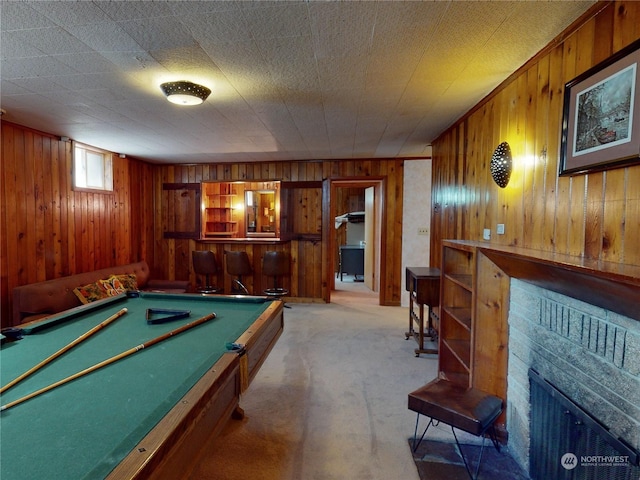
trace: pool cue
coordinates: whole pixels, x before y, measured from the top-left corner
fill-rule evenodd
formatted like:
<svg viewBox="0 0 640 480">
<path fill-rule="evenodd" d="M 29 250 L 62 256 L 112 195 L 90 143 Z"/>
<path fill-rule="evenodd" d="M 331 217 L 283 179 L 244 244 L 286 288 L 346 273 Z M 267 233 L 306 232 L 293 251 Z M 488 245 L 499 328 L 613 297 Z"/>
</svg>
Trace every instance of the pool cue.
<svg viewBox="0 0 640 480">
<path fill-rule="evenodd" d="M 101 368 L 151 346 L 208 321 L 216 317 L 216 313 L 212 313 L 146 342 L 138 345 L 72 375 L 14 401 L 8 403 L 0 407 L 0 411 L 3 411 L 50 390 Z"/>
<path fill-rule="evenodd" d="M 94 327 L 76 339 L 30 369 L 0 389 L 0 394 L 13 386 L 25 378 L 52 361 L 103 328 L 123 315 L 128 312 L 127 308 L 122 308 L 122 309 Z"/>
</svg>

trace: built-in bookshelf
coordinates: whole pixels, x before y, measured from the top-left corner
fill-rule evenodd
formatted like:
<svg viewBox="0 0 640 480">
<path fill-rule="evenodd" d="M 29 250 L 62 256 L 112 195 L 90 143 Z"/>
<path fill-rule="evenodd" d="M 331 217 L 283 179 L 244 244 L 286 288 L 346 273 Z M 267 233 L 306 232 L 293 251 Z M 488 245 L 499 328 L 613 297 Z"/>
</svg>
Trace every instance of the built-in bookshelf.
<svg viewBox="0 0 640 480">
<path fill-rule="evenodd" d="M 203 183 L 204 208 L 203 211 L 203 237 L 207 238 L 224 237 L 235 237 L 238 233 L 238 222 L 235 216 L 235 203 L 238 195 L 235 184 L 230 182 L 212 182 L 210 183 Z"/>
</svg>

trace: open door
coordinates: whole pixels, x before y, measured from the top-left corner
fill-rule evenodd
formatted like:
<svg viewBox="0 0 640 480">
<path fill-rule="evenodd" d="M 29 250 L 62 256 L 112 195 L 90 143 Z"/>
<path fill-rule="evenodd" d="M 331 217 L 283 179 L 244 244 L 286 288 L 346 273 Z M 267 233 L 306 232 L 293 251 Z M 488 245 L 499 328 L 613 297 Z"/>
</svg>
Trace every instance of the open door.
<svg viewBox="0 0 640 480">
<path fill-rule="evenodd" d="M 368 229 L 365 225 L 365 280 L 366 287 L 379 294 L 386 287 L 385 280 L 380 274 L 382 262 L 386 261 L 382 235 L 384 208 L 385 177 L 380 177 L 344 178 L 328 178 L 323 181 L 323 231 L 328 234 L 328 241 L 323 241 L 323 249 L 322 256 L 329 268 L 323 270 L 323 277 L 328 288 L 323 291 L 325 301 L 330 302 L 331 291 L 335 289 L 335 279 L 334 264 L 336 265 L 337 248 L 335 228 L 336 207 L 332 199 L 337 197 L 336 192 L 338 188 L 361 188 L 369 191 L 369 201 L 365 200 L 365 224 L 371 224 L 371 230 L 367 233 Z M 371 221 L 367 220 L 367 215 L 371 216 Z"/>
<path fill-rule="evenodd" d="M 376 222 L 375 197 L 375 192 L 374 187 L 369 187 L 365 189 L 365 202 L 364 255 L 364 283 L 372 291 L 377 292 L 375 253 L 376 252 L 375 231 Z"/>
</svg>

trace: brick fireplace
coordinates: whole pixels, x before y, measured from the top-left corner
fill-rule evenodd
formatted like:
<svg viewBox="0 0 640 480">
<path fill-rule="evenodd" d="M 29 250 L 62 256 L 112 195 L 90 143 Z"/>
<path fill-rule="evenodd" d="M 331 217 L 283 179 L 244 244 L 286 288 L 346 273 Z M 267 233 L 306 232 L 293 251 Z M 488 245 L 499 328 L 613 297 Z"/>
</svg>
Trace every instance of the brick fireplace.
<svg viewBox="0 0 640 480">
<path fill-rule="evenodd" d="M 599 421 L 611 435 L 633 451 L 640 451 L 640 321 L 612 311 L 511 277 L 510 293 L 508 384 L 507 419 L 510 451 L 523 468 L 530 472 L 530 435 L 535 426 L 531 425 L 531 394 L 529 370 L 533 369 L 558 389 L 580 408 Z M 595 472 L 593 464 L 580 465 L 581 457 L 594 456 L 595 452 L 576 452 L 578 465 L 568 478 L 582 478 Z M 613 465 L 614 470 L 590 478 L 614 478 L 610 473 L 632 472 L 633 478 L 640 478 L 636 468 L 628 465 Z M 551 451 L 546 462 L 560 462 L 565 451 Z M 623 300 L 634 303 L 640 311 L 640 297 Z"/>
</svg>

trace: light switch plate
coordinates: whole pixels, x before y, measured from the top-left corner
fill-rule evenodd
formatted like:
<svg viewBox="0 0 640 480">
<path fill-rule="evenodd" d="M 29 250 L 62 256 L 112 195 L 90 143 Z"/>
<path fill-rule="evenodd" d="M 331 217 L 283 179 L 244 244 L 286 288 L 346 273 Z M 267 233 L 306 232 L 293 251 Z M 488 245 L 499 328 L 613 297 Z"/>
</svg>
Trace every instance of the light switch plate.
<svg viewBox="0 0 640 480">
<path fill-rule="evenodd" d="M 486 240 L 490 240 L 491 236 L 491 230 L 489 229 L 484 229 L 483 232 L 483 239 Z"/>
</svg>

